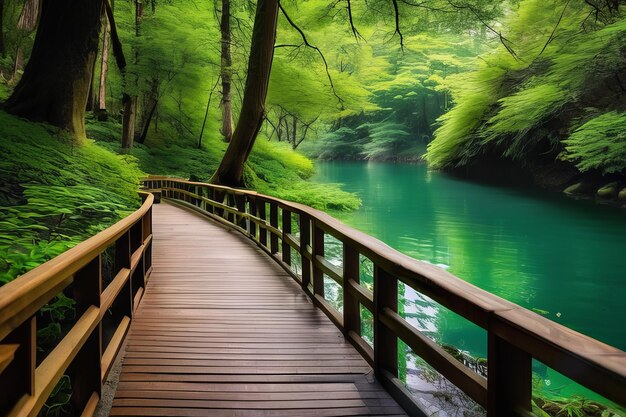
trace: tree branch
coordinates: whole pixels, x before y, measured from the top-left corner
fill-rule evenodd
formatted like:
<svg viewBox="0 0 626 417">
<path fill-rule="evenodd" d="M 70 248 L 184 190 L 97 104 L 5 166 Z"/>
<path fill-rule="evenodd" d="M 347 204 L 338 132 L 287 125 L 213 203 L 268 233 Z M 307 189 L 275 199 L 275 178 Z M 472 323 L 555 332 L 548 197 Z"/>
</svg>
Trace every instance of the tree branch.
<svg viewBox="0 0 626 417">
<path fill-rule="evenodd" d="M 279 7 L 281 11 L 290 25 L 299 33 L 303 41 L 304 45 L 310 48 L 315 50 L 320 56 L 324 64 L 326 73 L 328 78 L 333 95 L 337 98 L 340 103 L 343 103 L 343 99 L 338 95 L 335 89 L 333 81 L 329 71 L 329 67 L 326 59 L 324 55 L 320 49 L 316 46 L 310 44 L 305 34 L 295 23 L 289 16 L 286 12 L 282 5 L 279 2 Z"/>
<path fill-rule="evenodd" d="M 400 46 L 402 51 L 404 51 L 404 44 L 403 35 L 400 29 L 400 16 L 398 4 L 397 0 L 392 0 L 393 8 L 394 8 L 395 24 L 395 29 L 394 34 L 398 34 L 400 39 Z"/>
<path fill-rule="evenodd" d="M 358 42 L 360 38 L 364 40 L 365 40 L 362 35 L 361 35 L 357 29 L 354 24 L 351 5 L 351 0 L 346 0 L 349 20 L 350 26 L 356 41 Z"/>
<path fill-rule="evenodd" d="M 548 46 L 554 39 L 554 37 L 555 33 L 563 18 L 566 10 L 570 2 L 570 0 L 568 0 L 565 5 L 556 24 L 551 33 L 548 39 L 539 54 L 539 55 L 543 55 L 542 54 Z"/>
<path fill-rule="evenodd" d="M 213 93 L 219 82 L 222 76 L 218 75 L 217 79 L 210 92 L 207 104 L 204 118 L 202 126 L 197 145 L 197 148 L 200 149 L 202 145 L 202 138 L 206 123 L 209 111 L 209 109 Z"/>
<path fill-rule="evenodd" d="M 459 10 L 466 9 L 470 10 L 474 15 L 487 29 L 493 33 L 498 36 L 501 43 L 507 50 L 512 57 L 517 61 L 521 60 L 511 46 L 512 43 L 506 38 L 502 34 L 502 33 L 496 30 L 483 19 L 483 18 L 474 7 L 468 4 L 462 5 L 458 5 L 453 3 L 452 1 L 448 0 L 448 4 L 454 8 Z"/>
</svg>

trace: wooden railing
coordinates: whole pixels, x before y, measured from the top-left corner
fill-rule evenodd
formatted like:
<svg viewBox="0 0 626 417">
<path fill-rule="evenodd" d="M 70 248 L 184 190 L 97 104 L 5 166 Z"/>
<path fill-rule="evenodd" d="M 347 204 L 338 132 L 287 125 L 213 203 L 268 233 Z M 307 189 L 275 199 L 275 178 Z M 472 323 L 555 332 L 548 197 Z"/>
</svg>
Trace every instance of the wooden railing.
<svg viewBox="0 0 626 417">
<path fill-rule="evenodd" d="M 532 362 L 533 358 L 622 406 L 626 405 L 626 353 L 549 320 L 539 315 L 478 288 L 436 267 L 416 260 L 398 252 L 374 238 L 347 226 L 325 213 L 306 206 L 259 194 L 255 192 L 169 178 L 153 177 L 144 181 L 145 188 L 186 205 L 240 232 L 258 244 L 289 272 L 318 307 L 325 312 L 374 369 L 377 378 L 410 415 L 424 415 L 398 376 L 398 339 L 402 340 L 419 356 L 476 402 L 485 408 L 489 417 L 531 416 L 532 378 Z M 405 284 L 486 330 L 488 341 L 488 379 L 484 378 L 458 361 L 441 347 L 416 329 L 398 313 L 398 283 Z M 324 234 L 332 235 L 343 245 L 342 268 L 335 266 L 324 254 Z M 332 279 L 343 289 L 343 313 L 334 308 L 325 297 L 324 275 Z M 374 265 L 373 292 L 360 284 L 360 256 L 368 257 Z M 361 305 L 373 315 L 373 348 L 365 341 L 361 332 Z M 302 270 L 299 275 L 292 270 L 292 247 L 301 260 Z M 294 218 L 300 234 L 292 233 Z"/>
<path fill-rule="evenodd" d="M 142 296 L 146 282 L 151 272 L 152 214 L 153 195 L 143 194 L 143 204 L 137 211 L 100 233 L 0 288 L 0 416 L 37 416 L 57 384 L 66 373 L 71 375 L 72 394 L 71 405 L 76 415 L 89 416 L 93 414 L 99 399 L 102 384 L 106 379 L 117 353 L 123 342 L 134 311 Z M 36 314 L 60 292 L 71 289 L 76 305 L 77 320 L 51 352 L 37 365 Z M 103 253 L 110 247 L 114 252 L 113 280 L 103 290 Z M 103 335 L 103 321 L 105 317 L 113 323 L 112 334 Z"/>
</svg>

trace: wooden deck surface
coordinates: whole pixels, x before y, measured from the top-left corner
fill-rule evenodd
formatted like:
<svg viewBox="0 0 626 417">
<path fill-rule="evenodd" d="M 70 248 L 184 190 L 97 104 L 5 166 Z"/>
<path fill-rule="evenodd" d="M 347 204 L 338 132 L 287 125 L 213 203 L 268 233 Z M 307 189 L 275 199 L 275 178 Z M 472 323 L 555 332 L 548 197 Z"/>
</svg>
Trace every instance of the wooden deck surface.
<svg viewBox="0 0 626 417">
<path fill-rule="evenodd" d="M 314 306 L 293 280 L 263 252 L 249 243 L 237 232 L 226 230 L 197 214 L 168 203 L 154 205 L 153 271 L 144 296 L 132 322 L 119 383 L 111 412 L 111 416 L 333 416 L 406 415 L 403 411 L 374 379 L 372 370 L 328 318 Z"/>
</svg>

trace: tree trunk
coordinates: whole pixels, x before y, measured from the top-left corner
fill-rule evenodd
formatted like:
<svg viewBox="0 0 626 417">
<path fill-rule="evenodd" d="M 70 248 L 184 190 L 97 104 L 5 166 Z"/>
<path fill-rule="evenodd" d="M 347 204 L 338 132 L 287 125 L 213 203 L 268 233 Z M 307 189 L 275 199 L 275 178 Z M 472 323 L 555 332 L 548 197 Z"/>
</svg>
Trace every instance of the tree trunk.
<svg viewBox="0 0 626 417">
<path fill-rule="evenodd" d="M 97 116 L 98 120 L 103 121 L 107 119 L 106 96 L 106 85 L 108 73 L 109 44 L 110 40 L 110 24 L 108 18 L 105 16 L 103 20 L 103 29 L 104 31 L 103 36 L 100 69 L 99 87 L 98 91 Z"/>
<path fill-rule="evenodd" d="M 232 78 L 232 64 L 230 42 L 231 44 L 230 21 L 230 0 L 222 0 L 222 11 L 220 27 L 221 33 L 221 65 L 222 97 L 221 103 L 222 113 L 222 127 L 221 131 L 226 142 L 230 142 L 232 135 L 232 127 L 233 123 L 232 116 L 231 88 Z"/>
<path fill-rule="evenodd" d="M 278 13 L 278 0 L 257 0 L 256 11 L 243 101 L 239 119 L 231 141 L 218 169 L 211 180 L 213 183 L 237 187 L 244 186 L 243 177 L 244 165 L 248 158 L 256 139 L 265 116 L 265 101 L 267 94 L 270 75 L 272 65 Z"/>
<path fill-rule="evenodd" d="M 14 65 L 13 69 L 12 80 L 16 80 L 19 71 L 23 69 L 23 56 L 22 51 L 20 45 L 16 48 Z"/>
<path fill-rule="evenodd" d="M 97 54 L 102 6 L 102 0 L 43 0 L 41 16 L 30 59 L 20 80 L 5 106 L 7 112 L 35 121 L 46 122 L 72 132 L 79 140 L 85 138 L 84 118 L 88 92 L 94 63 Z"/>
<path fill-rule="evenodd" d="M 291 116 L 293 117 L 292 124 L 292 148 L 295 150 L 297 146 L 297 119 L 295 116 Z"/>
<path fill-rule="evenodd" d="M 144 94 L 143 98 L 141 118 L 141 132 L 136 137 L 137 142 L 143 145 L 148 135 L 149 128 L 159 103 L 159 92 L 160 82 L 157 77 L 152 77 L 150 85 L 150 91 Z"/>
<path fill-rule="evenodd" d="M 94 58 L 93 62 L 90 81 L 89 84 L 89 90 L 87 98 L 86 109 L 86 111 L 93 111 L 95 108 L 95 100 L 94 81 L 94 77 L 97 59 L 95 59 Z M 96 57 L 97 58 L 97 54 Z"/>
<path fill-rule="evenodd" d="M 143 145 L 147 137 L 149 127 L 155 113 L 158 104 L 158 100 L 156 98 L 152 103 L 150 107 L 149 111 L 144 120 L 142 130 L 140 135 L 137 140 L 138 144 L 139 143 Z"/>
<path fill-rule="evenodd" d="M 137 109 L 137 95 L 129 96 L 126 93 L 126 96 L 123 100 L 124 104 L 122 124 L 122 140 L 121 144 L 123 149 L 128 149 L 132 148 L 134 140 Z M 136 37 L 140 37 L 140 24 L 143 13 L 143 5 L 142 0 L 135 0 L 135 33 Z M 135 59 L 135 64 L 138 60 L 138 52 L 136 49 L 134 53 Z M 137 75 L 135 77 L 135 84 L 138 84 Z"/>
<path fill-rule="evenodd" d="M 124 104 L 123 116 L 122 125 L 122 136 L 121 145 L 123 149 L 128 149 L 132 148 L 134 137 L 136 114 L 137 100 L 137 96 L 131 96 L 125 95 L 123 100 Z"/>
<path fill-rule="evenodd" d="M 5 57 L 6 53 L 4 42 L 4 27 L 3 23 L 4 7 L 4 0 L 0 0 L 0 57 Z"/>
</svg>

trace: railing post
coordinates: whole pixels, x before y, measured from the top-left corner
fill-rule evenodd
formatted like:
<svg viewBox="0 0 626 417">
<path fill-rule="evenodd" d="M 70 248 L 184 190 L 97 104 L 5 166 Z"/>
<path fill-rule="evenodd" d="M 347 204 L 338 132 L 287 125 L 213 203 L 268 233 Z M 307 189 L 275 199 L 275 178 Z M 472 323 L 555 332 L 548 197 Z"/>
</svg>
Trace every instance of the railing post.
<svg viewBox="0 0 626 417">
<path fill-rule="evenodd" d="M 148 282 L 150 269 L 152 266 L 152 240 L 147 245 L 144 252 L 143 259 L 144 280 L 144 284 Z M 142 219 L 143 225 L 143 234 L 142 241 L 145 245 L 147 239 L 152 235 L 152 207 L 147 211 Z"/>
<path fill-rule="evenodd" d="M 139 263 L 132 272 L 130 279 L 131 281 L 131 304 L 134 311 L 138 300 L 138 291 L 145 288 L 145 280 L 143 262 L 143 258 L 139 258 Z M 131 257 L 139 249 L 143 243 L 143 221 L 137 221 L 130 229 L 130 251 Z"/>
<path fill-rule="evenodd" d="M 522 416 L 524 412 L 531 412 L 532 386 L 532 358 L 530 354 L 518 348 L 489 331 L 488 336 L 488 400 L 487 417 L 512 416 Z"/>
<path fill-rule="evenodd" d="M 235 194 L 234 196 L 234 200 L 236 208 L 237 208 L 238 212 L 242 213 L 242 215 L 240 216 L 235 216 L 235 220 L 237 225 L 245 229 L 246 229 L 246 219 L 244 215 L 246 211 L 245 202 L 245 195 L 241 194 Z"/>
<path fill-rule="evenodd" d="M 299 216 L 300 242 L 300 252 L 302 267 L 302 287 L 306 294 L 310 294 L 309 287 L 311 281 L 312 263 L 308 252 L 308 248 L 311 243 L 311 222 L 310 217 L 302 213 Z"/>
<path fill-rule="evenodd" d="M 274 228 L 278 228 L 278 207 L 276 203 L 272 202 L 270 204 L 270 225 L 274 227 Z M 270 235 L 270 252 L 273 254 L 277 253 L 279 249 L 278 246 L 278 237 L 275 233 L 271 232 Z"/>
<path fill-rule="evenodd" d="M 17 345 L 17 349 L 11 362 L 0 375 L 0 415 L 6 415 L 8 412 L 23 395 L 34 395 L 35 391 L 36 347 L 36 318 L 33 316 L 18 327 L 2 340 L 2 345 Z"/>
<path fill-rule="evenodd" d="M 384 371 L 388 372 L 394 377 L 398 377 L 398 343 L 397 336 L 381 322 L 381 317 L 387 308 L 397 313 L 398 299 L 397 278 L 387 272 L 375 264 L 374 269 L 374 365 L 375 376 L 379 379 L 383 380 Z"/>
<path fill-rule="evenodd" d="M 313 230 L 312 255 L 313 288 L 313 292 L 315 295 L 319 295 L 324 299 L 324 282 L 323 271 L 318 267 L 316 256 L 324 257 L 324 231 L 315 225 L 315 221 L 312 222 Z"/>
<path fill-rule="evenodd" d="M 249 208 L 249 214 L 254 217 L 257 217 L 257 207 L 256 198 L 252 196 L 248 196 Z M 248 231 L 255 241 L 258 239 L 257 232 L 257 225 L 254 219 L 250 218 L 248 225 Z"/>
<path fill-rule="evenodd" d="M 282 242 L 282 261 L 288 265 L 291 265 L 291 247 L 285 237 L 291 233 L 292 229 L 292 225 L 291 212 L 283 207 L 282 212 L 282 231 L 283 235 Z"/>
<path fill-rule="evenodd" d="M 211 188 L 207 188 L 207 198 L 212 201 L 215 201 L 215 190 Z M 214 205 L 208 204 L 210 205 L 206 208 L 209 213 L 216 214 L 216 210 Z"/>
<path fill-rule="evenodd" d="M 115 243 L 115 271 L 119 272 L 124 268 L 130 269 L 131 265 L 131 246 L 130 231 L 126 231 Z M 118 320 L 125 316 L 132 317 L 133 295 L 131 282 L 133 277 L 129 277 L 126 283 L 123 287 L 112 308 L 114 314 Z"/>
<path fill-rule="evenodd" d="M 344 317 L 344 332 L 347 337 L 351 330 L 360 336 L 361 332 L 360 306 L 357 298 L 355 298 L 351 289 L 350 281 L 360 284 L 360 273 L 359 252 L 349 246 L 344 241 L 343 246 L 343 293 L 344 301 L 343 305 Z"/>
<path fill-rule="evenodd" d="M 266 205 L 265 201 L 261 199 L 257 205 L 258 212 L 258 216 L 261 221 L 266 222 Z M 262 246 L 267 247 L 267 228 L 263 226 L 260 226 L 259 231 L 259 240 Z"/>
<path fill-rule="evenodd" d="M 94 392 L 100 395 L 101 389 L 102 330 L 102 324 L 99 323 L 80 350 L 73 362 L 71 371 L 73 392 L 71 400 L 75 410 L 83 410 Z M 100 307 L 100 297 L 102 290 L 102 267 L 101 256 L 100 254 L 74 275 L 74 298 L 76 302 L 76 311 L 79 318 L 90 306 Z"/>
</svg>

